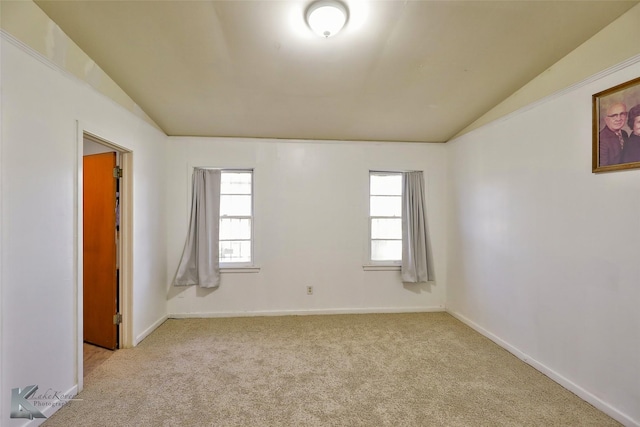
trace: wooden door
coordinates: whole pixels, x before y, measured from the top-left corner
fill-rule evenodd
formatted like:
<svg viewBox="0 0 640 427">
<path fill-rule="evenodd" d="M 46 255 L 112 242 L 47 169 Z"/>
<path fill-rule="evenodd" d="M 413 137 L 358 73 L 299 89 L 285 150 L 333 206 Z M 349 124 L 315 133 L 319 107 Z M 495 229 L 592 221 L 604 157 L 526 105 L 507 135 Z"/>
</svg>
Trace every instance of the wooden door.
<svg viewBox="0 0 640 427">
<path fill-rule="evenodd" d="M 116 241 L 116 179 L 113 174 L 116 163 L 116 153 L 108 153 L 85 156 L 83 164 L 83 234 L 84 238 L 83 251 L 83 296 L 84 341 L 110 349 L 115 349 L 117 342 L 117 326 L 114 322 L 114 316 L 117 312 L 117 292 L 118 288 L 116 256 L 117 252 Z"/>
</svg>

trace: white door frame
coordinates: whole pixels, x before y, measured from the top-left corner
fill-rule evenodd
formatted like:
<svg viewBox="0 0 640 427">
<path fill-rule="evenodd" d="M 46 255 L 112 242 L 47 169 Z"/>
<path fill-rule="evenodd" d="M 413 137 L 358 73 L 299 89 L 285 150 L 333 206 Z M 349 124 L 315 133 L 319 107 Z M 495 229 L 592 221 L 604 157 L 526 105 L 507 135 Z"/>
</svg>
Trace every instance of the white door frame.
<svg viewBox="0 0 640 427">
<path fill-rule="evenodd" d="M 87 131 L 81 123 L 77 121 L 77 148 L 75 205 L 76 209 L 74 217 L 76 238 L 74 243 L 75 261 L 75 296 L 76 314 L 75 318 L 76 332 L 76 367 L 75 378 L 79 393 L 83 388 L 83 290 L 83 166 L 84 142 L 85 138 L 117 151 L 120 155 L 120 166 L 123 172 L 120 184 L 120 245 L 119 264 L 120 268 L 119 291 L 119 305 L 118 309 L 122 315 L 122 322 L 119 326 L 119 341 L 118 348 L 129 348 L 134 346 L 133 331 L 133 236 L 133 152 L 129 149 L 114 143 L 91 132 Z"/>
</svg>

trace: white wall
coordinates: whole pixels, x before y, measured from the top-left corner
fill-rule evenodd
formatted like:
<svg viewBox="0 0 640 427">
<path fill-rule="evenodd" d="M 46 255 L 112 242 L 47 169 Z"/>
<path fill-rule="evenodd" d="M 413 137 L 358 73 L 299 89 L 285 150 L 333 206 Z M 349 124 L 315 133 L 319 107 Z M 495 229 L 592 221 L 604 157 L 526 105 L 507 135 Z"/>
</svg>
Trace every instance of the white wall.
<svg viewBox="0 0 640 427">
<path fill-rule="evenodd" d="M 169 141 L 167 174 L 168 252 L 167 275 L 172 281 L 183 249 L 188 223 L 191 177 L 190 167 L 201 166 L 236 168 L 254 168 L 256 261 L 261 268 L 260 273 L 223 274 L 220 288 L 214 291 L 191 287 L 168 287 L 170 316 L 199 315 L 203 316 L 335 312 L 402 311 L 440 310 L 444 308 L 445 261 L 445 146 L 430 144 L 338 143 L 171 137 Z M 403 286 L 398 271 L 363 271 L 367 256 L 368 173 L 369 169 L 388 170 L 424 169 L 428 202 L 428 219 L 431 230 L 437 282 L 433 284 Z M 314 295 L 306 295 L 306 285 L 314 286 Z"/>
<path fill-rule="evenodd" d="M 55 66 L 2 31 L 2 61 L 1 65 L 2 107 L 2 179 L 2 264 L 1 338 L 2 378 L 0 386 L 2 425 L 13 426 L 23 425 L 25 420 L 9 419 L 11 389 L 36 384 L 42 392 L 49 388 L 61 392 L 73 391 L 76 383 L 77 318 L 76 290 L 82 280 L 76 276 L 76 223 L 79 143 L 76 120 L 80 121 L 84 129 L 133 151 L 134 174 L 134 337 L 141 334 L 166 314 L 165 231 L 164 200 L 162 192 L 166 136 L 146 122 Z"/>
<path fill-rule="evenodd" d="M 84 137 L 83 146 L 83 154 L 84 156 L 96 154 L 100 154 L 110 152 L 116 152 L 116 150 L 114 149 L 98 143 Z"/>
<path fill-rule="evenodd" d="M 640 425 L 640 210 L 640 169 L 595 175 L 591 171 L 592 130 L 591 95 L 640 75 L 640 64 L 636 64 L 583 85 L 504 119 L 492 123 L 448 143 L 451 217 L 449 228 L 447 309 L 627 425 Z"/>
</svg>

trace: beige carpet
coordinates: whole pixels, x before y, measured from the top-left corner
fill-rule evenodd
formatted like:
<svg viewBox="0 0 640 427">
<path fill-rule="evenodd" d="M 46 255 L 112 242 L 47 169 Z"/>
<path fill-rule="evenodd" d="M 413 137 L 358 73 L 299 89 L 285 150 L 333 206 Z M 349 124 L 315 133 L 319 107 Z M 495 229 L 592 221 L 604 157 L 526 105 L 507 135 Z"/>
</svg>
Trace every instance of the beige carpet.
<svg viewBox="0 0 640 427">
<path fill-rule="evenodd" d="M 69 403 L 47 421 L 45 426 L 415 426 L 619 426 L 615 421 L 446 313 L 265 317 L 256 318 L 168 320 L 135 349 L 120 350 L 85 378 L 85 389 L 78 397 L 84 400 Z"/>
</svg>

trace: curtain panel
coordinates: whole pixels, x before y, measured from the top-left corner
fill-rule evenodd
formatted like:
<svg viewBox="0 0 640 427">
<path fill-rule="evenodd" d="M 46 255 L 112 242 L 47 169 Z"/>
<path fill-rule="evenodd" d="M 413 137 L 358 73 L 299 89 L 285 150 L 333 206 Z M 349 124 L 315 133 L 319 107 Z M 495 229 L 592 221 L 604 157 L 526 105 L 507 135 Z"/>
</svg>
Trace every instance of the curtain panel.
<svg viewBox="0 0 640 427">
<path fill-rule="evenodd" d="M 175 286 L 197 285 L 204 288 L 217 288 L 220 283 L 219 258 L 219 231 L 221 170 L 196 168 L 193 173 L 192 184 L 192 193 L 191 214 L 187 238 L 174 283 Z"/>
<path fill-rule="evenodd" d="M 403 172 L 402 221 L 402 259 L 401 274 L 403 282 L 410 283 L 426 282 L 433 280 L 433 274 L 430 265 L 429 240 L 428 239 L 423 172 L 419 171 Z"/>
</svg>

